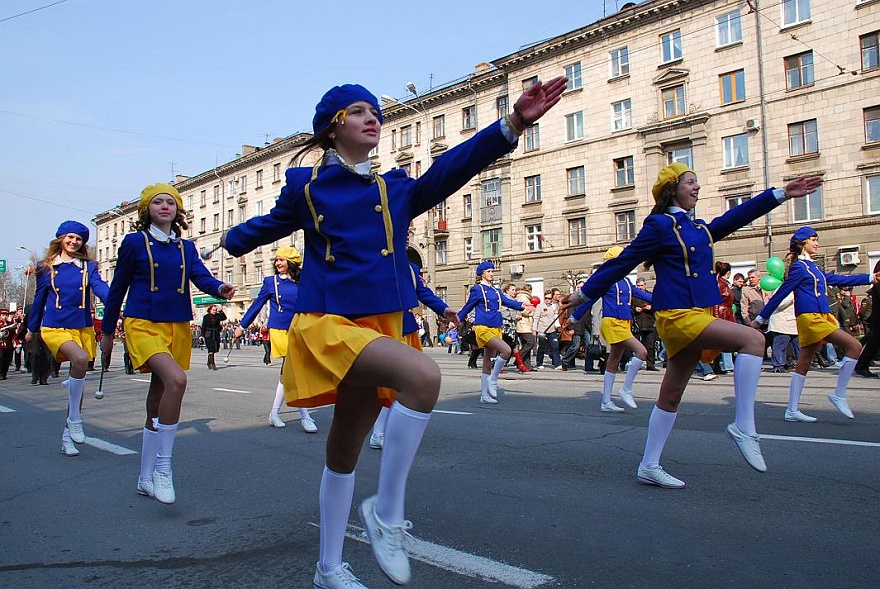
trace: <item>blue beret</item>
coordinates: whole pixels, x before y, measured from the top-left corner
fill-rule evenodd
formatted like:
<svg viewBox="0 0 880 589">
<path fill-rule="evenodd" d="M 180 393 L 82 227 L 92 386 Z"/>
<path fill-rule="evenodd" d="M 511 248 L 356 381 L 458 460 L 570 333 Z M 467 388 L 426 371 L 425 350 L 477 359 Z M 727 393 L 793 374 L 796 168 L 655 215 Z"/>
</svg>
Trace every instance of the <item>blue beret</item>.
<svg viewBox="0 0 880 589">
<path fill-rule="evenodd" d="M 476 269 L 476 276 L 480 277 L 485 271 L 490 270 L 494 270 L 495 268 L 494 264 L 490 261 L 484 261 L 479 264 Z"/>
<path fill-rule="evenodd" d="M 816 231 L 812 228 L 808 226 L 803 226 L 796 231 L 792 236 L 790 240 L 792 244 L 797 243 L 803 242 L 812 237 L 818 235 Z"/>
<path fill-rule="evenodd" d="M 76 234 L 83 238 L 84 243 L 88 241 L 90 234 L 89 228 L 79 222 L 71 220 L 68 220 L 61 223 L 56 232 L 56 238 L 59 238 L 68 234 Z"/>
<path fill-rule="evenodd" d="M 326 92 L 316 107 L 316 111 L 313 120 L 313 132 L 317 134 L 329 127 L 338 112 L 359 101 L 366 102 L 375 108 L 378 114 L 378 119 L 381 124 L 384 119 L 378 101 L 374 95 L 361 85 L 353 84 L 346 84 L 341 86 L 336 86 Z"/>
</svg>

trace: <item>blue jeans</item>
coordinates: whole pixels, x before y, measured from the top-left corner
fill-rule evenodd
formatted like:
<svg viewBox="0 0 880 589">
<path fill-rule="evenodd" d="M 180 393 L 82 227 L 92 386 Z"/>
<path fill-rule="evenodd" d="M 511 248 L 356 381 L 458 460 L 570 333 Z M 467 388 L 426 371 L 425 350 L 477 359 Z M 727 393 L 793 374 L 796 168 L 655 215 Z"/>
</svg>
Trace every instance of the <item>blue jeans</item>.
<svg viewBox="0 0 880 589">
<path fill-rule="evenodd" d="M 790 344 L 796 361 L 799 356 L 800 349 L 797 335 L 793 335 L 776 333 L 772 342 L 772 364 L 774 368 L 784 368 L 787 360 L 787 349 Z"/>
<path fill-rule="evenodd" d="M 559 334 L 555 332 L 550 332 L 546 334 L 540 334 L 538 340 L 538 349 L 536 355 L 536 367 L 541 366 L 543 362 L 544 354 L 549 351 L 553 368 L 560 365 L 561 361 L 559 353 Z"/>
<path fill-rule="evenodd" d="M 561 359 L 562 364 L 568 367 L 574 368 L 577 351 L 580 348 L 582 336 L 575 333 L 572 337 L 571 343 L 570 345 Z"/>
</svg>

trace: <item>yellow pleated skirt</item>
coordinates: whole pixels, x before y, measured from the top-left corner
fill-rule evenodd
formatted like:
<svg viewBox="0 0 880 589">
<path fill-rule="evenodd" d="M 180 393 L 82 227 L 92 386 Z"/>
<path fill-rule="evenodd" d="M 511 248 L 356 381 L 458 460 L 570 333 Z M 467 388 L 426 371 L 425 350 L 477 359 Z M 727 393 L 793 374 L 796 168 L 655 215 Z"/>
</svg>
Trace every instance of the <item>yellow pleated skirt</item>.
<svg viewBox="0 0 880 589">
<path fill-rule="evenodd" d="M 153 356 L 160 353 L 168 353 L 183 370 L 189 370 L 192 348 L 192 333 L 189 322 L 154 322 L 145 319 L 126 317 L 123 324 L 126 336 L 126 345 L 133 367 L 143 373 L 152 372 L 146 362 Z"/>
<path fill-rule="evenodd" d="M 476 337 L 477 347 L 481 348 L 485 346 L 492 338 L 497 337 L 502 340 L 502 329 L 499 327 L 491 327 L 479 325 L 475 325 L 473 329 Z"/>
<path fill-rule="evenodd" d="M 799 343 L 802 348 L 822 341 L 829 335 L 839 328 L 839 324 L 836 318 L 831 313 L 804 313 L 796 316 L 796 323 L 799 339 Z"/>
<path fill-rule="evenodd" d="M 662 340 L 666 350 L 667 358 L 671 358 L 695 340 L 709 324 L 718 319 L 713 315 L 711 307 L 707 308 L 669 309 L 655 311 L 656 326 L 658 334 Z"/>
<path fill-rule="evenodd" d="M 67 342 L 71 341 L 75 343 L 85 351 L 89 356 L 90 360 L 95 360 L 97 349 L 96 333 L 91 325 L 83 328 L 64 328 L 42 327 L 40 331 L 41 336 L 44 343 L 58 362 L 64 362 L 69 359 L 59 352 L 60 347 Z"/>
<path fill-rule="evenodd" d="M 632 337 L 631 326 L 631 320 L 627 320 L 610 317 L 603 317 L 600 326 L 600 334 L 610 346 L 611 345 L 625 341 Z"/>
<path fill-rule="evenodd" d="M 269 330 L 269 337 L 271 353 L 271 358 L 283 358 L 287 356 L 288 342 L 288 330 L 271 328 Z"/>
</svg>

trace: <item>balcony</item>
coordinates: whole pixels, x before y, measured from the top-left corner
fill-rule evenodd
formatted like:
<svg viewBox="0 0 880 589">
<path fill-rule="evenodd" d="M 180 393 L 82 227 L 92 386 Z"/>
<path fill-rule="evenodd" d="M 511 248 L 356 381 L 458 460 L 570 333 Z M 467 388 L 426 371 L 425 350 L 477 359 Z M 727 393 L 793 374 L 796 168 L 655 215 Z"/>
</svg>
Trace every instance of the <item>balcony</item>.
<svg viewBox="0 0 880 589">
<path fill-rule="evenodd" d="M 502 209 L 500 205 L 494 205 L 492 206 L 481 207 L 480 212 L 480 218 L 481 224 L 489 224 L 501 222 L 503 217 L 502 213 Z"/>
<path fill-rule="evenodd" d="M 447 219 L 436 219 L 434 225 L 434 231 L 437 233 L 448 233 L 448 223 Z"/>
</svg>

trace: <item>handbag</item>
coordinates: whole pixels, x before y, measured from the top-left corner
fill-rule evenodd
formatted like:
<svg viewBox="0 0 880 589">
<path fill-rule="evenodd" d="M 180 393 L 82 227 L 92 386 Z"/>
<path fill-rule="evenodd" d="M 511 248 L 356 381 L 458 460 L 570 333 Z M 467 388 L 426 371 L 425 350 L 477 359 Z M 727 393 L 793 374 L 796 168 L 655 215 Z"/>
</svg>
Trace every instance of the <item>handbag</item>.
<svg viewBox="0 0 880 589">
<path fill-rule="evenodd" d="M 595 338 L 589 343 L 585 345 L 584 350 L 584 355 L 586 359 L 597 360 L 603 358 L 604 354 L 604 346 L 602 346 L 597 337 L 593 337 Z"/>
</svg>

